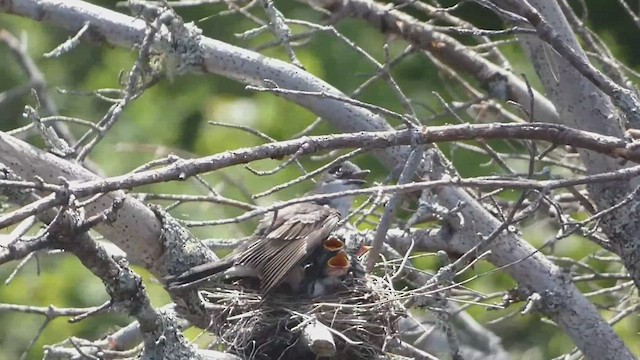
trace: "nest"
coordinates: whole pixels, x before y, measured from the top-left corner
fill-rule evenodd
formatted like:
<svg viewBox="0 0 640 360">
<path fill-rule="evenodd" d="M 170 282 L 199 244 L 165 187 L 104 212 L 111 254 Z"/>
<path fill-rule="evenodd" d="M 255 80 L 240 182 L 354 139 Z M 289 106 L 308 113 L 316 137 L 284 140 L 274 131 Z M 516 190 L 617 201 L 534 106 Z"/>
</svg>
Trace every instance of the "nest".
<svg viewBox="0 0 640 360">
<path fill-rule="evenodd" d="M 371 359 L 384 354 L 385 345 L 397 336 L 397 320 L 404 315 L 404 308 L 397 302 L 392 287 L 381 278 L 371 275 L 360 278 L 353 278 L 344 283 L 344 290 L 327 297 L 310 299 L 275 293 L 263 299 L 256 291 L 237 286 L 223 286 L 199 292 L 205 306 L 213 315 L 210 329 L 217 337 L 217 345 L 224 345 L 226 350 L 246 359 L 299 359 L 325 357 L 336 359 Z"/>
</svg>

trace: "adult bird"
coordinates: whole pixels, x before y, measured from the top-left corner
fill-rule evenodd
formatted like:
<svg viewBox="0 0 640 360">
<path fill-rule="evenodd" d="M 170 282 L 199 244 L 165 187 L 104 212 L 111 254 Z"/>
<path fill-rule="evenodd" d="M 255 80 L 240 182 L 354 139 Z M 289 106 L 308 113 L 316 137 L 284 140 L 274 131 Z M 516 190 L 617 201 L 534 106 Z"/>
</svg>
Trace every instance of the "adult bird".
<svg viewBox="0 0 640 360">
<path fill-rule="evenodd" d="M 260 282 L 260 292 L 265 295 L 285 282 L 295 293 L 299 289 L 305 276 L 304 261 L 313 261 L 307 258 L 327 240 L 342 218 L 346 217 L 353 203 L 353 195 L 335 198 L 323 198 L 309 202 L 297 203 L 267 214 L 260 222 L 253 236 L 253 241 L 221 260 L 196 266 L 176 277 L 168 279 L 168 287 L 181 287 L 198 283 L 215 275 L 221 274 L 226 278 L 258 278 Z M 321 177 L 312 191 L 306 195 L 317 195 L 328 194 L 361 188 L 365 183 L 364 179 L 369 172 L 348 161 L 330 167 Z M 331 242 L 326 242 L 327 246 L 333 246 Z"/>
</svg>

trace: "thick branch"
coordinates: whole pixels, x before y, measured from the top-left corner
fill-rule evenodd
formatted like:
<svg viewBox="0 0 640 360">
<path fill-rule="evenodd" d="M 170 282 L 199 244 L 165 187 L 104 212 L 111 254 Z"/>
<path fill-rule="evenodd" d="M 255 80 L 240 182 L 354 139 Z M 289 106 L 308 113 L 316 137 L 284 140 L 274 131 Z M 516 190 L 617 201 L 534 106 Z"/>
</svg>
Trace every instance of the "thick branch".
<svg viewBox="0 0 640 360">
<path fill-rule="evenodd" d="M 131 260 L 153 270 L 162 252 L 162 249 L 158 240 L 160 233 L 160 223 L 150 211 L 143 204 L 131 197 L 126 196 L 123 192 L 113 192 L 104 196 L 90 204 L 86 208 L 88 214 L 93 215 L 110 208 L 116 199 L 124 199 L 123 205 L 118 212 L 116 221 L 108 225 L 102 224 L 95 229 L 130 255 Z M 48 183 L 59 183 L 61 178 L 71 181 L 97 181 L 99 177 L 78 165 L 39 150 L 30 145 L 3 133 L 0 136 L 0 161 L 8 166 L 23 179 L 34 179 L 38 177 Z M 130 228 L 135 230 L 130 232 Z"/>
<path fill-rule="evenodd" d="M 527 84 L 511 72 L 491 62 L 452 37 L 437 31 L 434 26 L 421 21 L 399 10 L 390 10 L 384 2 L 380 2 L 365 0 L 306 0 L 310 4 L 326 9 L 341 17 L 362 19 L 381 32 L 398 36 L 422 50 L 427 51 L 439 60 L 461 73 L 469 74 L 484 86 L 489 88 L 491 83 L 503 79 L 507 86 L 507 94 L 493 94 L 503 100 L 511 100 L 520 104 L 528 104 L 532 102 Z M 552 103 L 543 95 L 534 90 L 535 110 L 542 120 L 552 122 L 560 122 L 559 117 Z"/>
<path fill-rule="evenodd" d="M 56 228 L 52 229 L 52 236 L 55 236 L 65 250 L 72 252 L 81 260 L 84 265 L 102 280 L 115 306 L 125 308 L 128 314 L 136 318 L 140 325 L 143 335 L 145 346 L 142 358 L 182 359 L 187 358 L 200 359 L 193 346 L 187 343 L 171 315 L 159 311 L 152 306 L 140 277 L 133 272 L 125 261 L 117 262 L 109 256 L 107 252 L 86 234 L 77 234 L 77 229 L 72 226 L 75 222 L 69 221 Z"/>
<path fill-rule="evenodd" d="M 640 160 L 640 153 L 633 144 L 627 145 L 624 140 L 572 129 L 559 125 L 539 123 L 531 124 L 466 124 L 397 131 L 373 132 L 308 137 L 230 151 L 197 159 L 179 160 L 165 167 L 130 174 L 60 186 L 57 192 L 7 215 L 0 217 L 0 228 L 4 227 L 45 210 L 62 204 L 67 200 L 59 194 L 69 192 L 78 198 L 165 181 L 182 180 L 192 176 L 230 166 L 268 158 L 280 158 L 291 154 L 303 155 L 315 153 L 319 151 L 350 147 L 376 149 L 409 144 L 415 145 L 446 141 L 455 141 L 475 139 L 494 139 L 499 138 L 547 140 L 557 144 L 568 144 L 578 147 L 586 147 L 611 155 L 633 160 Z M 32 148 L 27 144 L 0 132 L 0 161 L 11 163 L 10 160 L 31 153 L 30 168 L 37 165 L 46 170 L 48 162 L 65 163 L 65 161 Z M 110 206 L 110 203 L 103 202 L 104 206 Z M 127 202 L 136 204 L 136 200 L 132 200 Z M 27 148 L 30 152 L 21 152 Z M 108 199 L 112 199 L 117 195 L 112 195 Z M 63 166 L 70 168 L 68 163 Z"/>
<path fill-rule="evenodd" d="M 603 359 L 629 359 L 633 357 L 607 323 L 602 319 L 597 310 L 571 283 L 565 281 L 560 270 L 532 247 L 516 235 L 510 233 L 504 235 L 491 244 L 491 261 L 498 266 L 506 266 L 505 270 L 519 282 L 521 286 L 541 294 L 555 305 L 541 310 L 560 325 L 588 357 Z M 219 74 L 250 85 L 265 86 L 264 78 L 282 88 L 309 91 L 326 91 L 341 95 L 339 91 L 308 73 L 287 63 L 262 56 L 256 53 L 203 37 L 197 42 L 203 62 L 198 70 Z M 140 43 L 144 35 L 144 22 L 78 1 L 74 2 L 25 0 L 15 1 L 4 0 L 0 5 L 0 9 L 47 22 L 76 31 L 88 20 L 91 24 L 89 33 L 103 35 L 103 39 L 113 44 L 129 49 L 136 43 Z M 291 94 L 282 96 L 307 108 L 328 121 L 337 128 L 344 132 L 389 130 L 389 125 L 380 117 L 367 110 L 336 100 Z M 459 189 L 444 186 L 437 192 L 443 206 L 454 208 L 463 203 L 468 205 L 460 211 L 465 220 L 466 227 L 453 229 L 462 235 L 453 239 L 463 252 L 473 247 L 477 241 L 477 233 L 487 235 L 500 226 L 499 222 L 469 195 Z M 379 159 L 390 168 L 405 161 L 409 147 L 395 147 L 380 153 Z M 535 111 L 540 115 L 545 110 Z"/>
<path fill-rule="evenodd" d="M 608 95 L 625 114 L 627 118 L 636 129 L 640 126 L 640 104 L 634 91 L 619 85 L 603 74 L 589 62 L 586 56 L 578 45 L 573 35 L 567 36 L 566 32 L 560 34 L 555 27 L 550 25 L 536 8 L 524 0 L 495 0 L 496 3 L 503 3 L 527 19 L 530 24 L 537 30 L 538 36 L 551 46 L 566 61 L 578 72 L 604 93 Z M 557 4 L 550 6 L 546 2 L 537 5 L 549 16 L 553 8 L 553 14 L 561 15 L 562 12 Z M 563 29 L 567 29 L 572 35 L 566 19 L 563 19 Z M 567 38 L 573 39 L 575 43 L 568 43 Z"/>
<path fill-rule="evenodd" d="M 612 104 L 618 102 L 623 93 L 627 91 L 599 72 L 591 65 L 557 3 L 544 0 L 515 1 L 509 0 L 491 0 L 504 8 L 526 16 L 538 28 L 539 36 L 519 36 L 521 45 L 530 58 L 547 93 L 556 106 L 565 124 L 600 133 L 620 137 L 623 131 L 620 116 Z M 601 226 L 614 246 L 614 250 L 623 260 L 624 265 L 633 277 L 636 287 L 640 288 L 640 240 L 637 235 L 640 231 L 640 223 L 636 220 L 639 216 L 640 200 L 635 198 L 630 204 L 604 217 Z M 599 210 L 607 209 L 618 204 L 640 184 L 636 178 L 628 181 L 611 184 L 590 184 L 588 187 L 590 198 L 594 200 Z M 611 158 L 582 149 L 578 149 L 584 165 L 591 174 L 615 170 L 624 167 Z M 628 103 L 631 108 L 627 108 L 629 121 L 637 116 L 637 104 Z M 556 51 L 549 51 L 549 46 L 553 46 Z"/>
</svg>

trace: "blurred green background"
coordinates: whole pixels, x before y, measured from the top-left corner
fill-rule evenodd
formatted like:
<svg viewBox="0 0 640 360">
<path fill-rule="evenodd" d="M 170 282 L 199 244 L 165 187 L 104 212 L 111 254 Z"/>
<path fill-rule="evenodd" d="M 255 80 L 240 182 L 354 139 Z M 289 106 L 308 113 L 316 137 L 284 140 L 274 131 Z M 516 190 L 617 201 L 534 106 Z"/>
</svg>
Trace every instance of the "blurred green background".
<svg viewBox="0 0 640 360">
<path fill-rule="evenodd" d="M 209 155 L 236 148 L 261 144 L 262 140 L 241 131 L 207 125 L 208 120 L 253 126 L 276 139 L 288 139 L 315 120 L 315 115 L 273 95 L 248 92 L 242 84 L 213 75 L 187 75 L 162 82 L 149 90 L 127 108 L 122 117 L 90 156 L 107 175 L 123 174 L 153 159 L 174 153 L 184 157 Z M 81 45 L 61 58 L 45 59 L 41 57 L 73 34 L 32 20 L 0 14 L 0 27 L 26 39 L 29 52 L 45 76 L 52 96 L 61 114 L 98 122 L 110 105 L 91 96 L 59 94 L 55 89 L 60 88 L 79 92 L 118 87 L 118 74 L 131 68 L 137 54 L 126 49 Z M 40 254 L 38 264 L 33 259 L 9 286 L 0 286 L 0 302 L 38 306 L 77 307 L 97 306 L 108 300 L 102 284 L 72 256 Z M 296 49 L 297 55 L 308 71 L 348 94 L 375 72 L 373 66 L 330 34 L 320 33 L 304 46 Z M 499 335 L 514 358 L 545 359 L 570 351 L 573 347 L 569 338 L 534 315 L 518 316 L 488 327 Z M 441 76 L 422 54 L 414 54 L 393 70 L 394 78 L 415 104 L 419 115 L 425 118 L 442 109 L 432 92 L 436 91 L 448 101 L 464 101 L 463 91 Z M 639 31 L 617 5 L 602 0 L 589 0 L 589 25 L 605 39 L 618 59 L 635 68 L 639 58 L 636 44 Z M 206 17 L 222 10 L 219 4 L 177 9 L 186 21 L 196 21 L 204 35 L 244 47 L 253 48 L 274 40 L 268 33 L 246 41 L 233 36 L 254 27 L 253 23 L 238 15 Z M 126 316 L 103 315 L 72 324 L 60 317 L 47 326 L 28 356 L 29 360 L 42 358 L 42 346 L 62 341 L 71 335 L 94 340 L 130 321 Z M 240 166 L 204 176 L 227 197 L 249 201 L 242 187 L 258 192 L 294 177 L 298 172 L 293 166 L 273 176 L 259 178 Z M 17 359 L 44 322 L 44 317 L 17 313 L 0 313 L 0 359 Z M 360 21 L 344 21 L 337 25 L 338 30 L 383 62 L 384 37 Z M 464 176 L 487 175 L 498 171 L 492 166 L 482 166 L 488 158 L 448 146 L 442 146 Z M 0 130 L 9 130 L 27 124 L 21 115 L 25 104 L 34 105 L 34 99 L 27 92 L 0 104 Z M 0 93 L 24 84 L 28 78 L 5 46 L 0 43 Z M 241 210 L 198 203 L 183 205 L 171 211 L 175 216 L 188 220 L 201 220 L 238 215 Z M 403 109 L 383 81 L 378 81 L 358 98 L 399 112 Z M 255 221 L 237 225 L 191 229 L 200 238 L 232 238 L 251 233 Z M 564 239 L 554 250 L 554 254 L 579 259 L 596 250 L 594 245 L 579 238 Z M 454 13 L 482 27 L 499 29 L 500 23 L 488 12 L 469 3 Z M 502 274 L 491 274 L 467 285 L 479 291 L 489 293 L 514 287 L 513 281 Z M 319 22 L 324 18 L 306 6 L 292 1 L 275 1 L 276 5 L 287 17 Z M 203 189 L 192 181 L 142 187 L 135 191 L 202 195 Z M 535 74 L 517 47 L 512 45 L 501 48 L 513 63 L 515 73 L 525 73 L 535 86 Z M 640 344 L 635 341 L 640 325 L 635 317 L 615 326 L 635 353 L 640 353 Z M 142 269 L 136 268 L 145 278 L 155 306 L 166 304 L 169 300 L 163 289 Z M 310 188 L 309 182 L 259 200 L 260 205 L 294 197 Z M 553 235 L 538 222 L 535 229 L 524 228 L 525 237 L 535 245 L 541 245 Z M 386 171 L 370 156 L 361 156 L 355 162 L 374 170 L 374 179 L 382 180 Z M 483 322 L 503 316 L 506 312 L 488 312 L 483 306 L 470 309 L 472 315 Z M 262 51 L 266 55 L 286 60 L 285 52 L 277 47 Z M 17 263 L 0 265 L 0 279 L 6 279 Z M 397 56 L 407 45 L 394 40 L 390 51 Z M 261 161 L 255 167 L 269 170 L 277 161 Z M 434 269 L 439 263 L 424 259 L 418 265 Z M 325 123 L 313 132 L 319 134 L 332 131 Z M 478 274 L 492 268 L 484 263 L 474 268 Z M 321 164 L 307 159 L 303 162 L 311 169 Z M 92 1 L 113 9 L 112 1 Z M 259 6 L 253 14 L 265 18 Z M 440 123 L 455 122 L 452 118 L 444 118 Z M 72 127 L 77 136 L 84 129 Z M 29 138 L 34 144 L 41 144 L 37 138 Z"/>
</svg>

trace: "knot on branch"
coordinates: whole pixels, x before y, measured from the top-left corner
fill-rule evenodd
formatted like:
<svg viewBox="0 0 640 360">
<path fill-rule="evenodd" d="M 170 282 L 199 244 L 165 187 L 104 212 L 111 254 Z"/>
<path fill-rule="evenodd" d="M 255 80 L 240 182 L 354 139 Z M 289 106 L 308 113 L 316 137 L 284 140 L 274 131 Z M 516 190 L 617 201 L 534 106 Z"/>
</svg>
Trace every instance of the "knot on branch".
<svg viewBox="0 0 640 360">
<path fill-rule="evenodd" d="M 539 312 L 551 318 L 560 313 L 567 303 L 567 297 L 571 295 L 565 290 L 565 285 L 558 284 L 554 289 L 546 289 L 540 292 L 531 292 L 526 299 L 527 302 L 522 312 L 524 314 L 526 314 L 535 311 Z M 569 282 L 571 281 L 569 276 L 563 274 L 559 276 L 563 282 Z"/>
<path fill-rule="evenodd" d="M 21 188 L 10 186 L 5 186 L 0 184 L 0 195 L 6 196 L 8 200 L 17 204 L 23 204 L 28 202 L 35 190 L 31 188 Z M 15 174 L 10 168 L 6 166 L 2 163 L 0 163 L 0 181 L 6 180 L 9 181 L 22 181 L 22 178 Z"/>
<path fill-rule="evenodd" d="M 185 23 L 182 19 L 173 9 L 157 6 L 146 2 L 134 1 L 129 4 L 133 12 L 144 18 L 148 23 L 148 29 L 140 49 L 151 49 L 149 61 L 155 71 L 164 70 L 170 78 L 189 72 L 202 67 L 205 58 L 201 41 L 202 30 L 192 23 Z"/>
<path fill-rule="evenodd" d="M 150 208 L 162 224 L 162 241 L 164 248 L 164 253 L 161 260 L 162 264 L 168 268 L 162 270 L 162 274 L 173 275 L 181 274 L 186 271 L 191 267 L 207 262 L 217 260 L 215 253 L 209 249 L 197 239 L 171 216 L 163 210 L 161 206 L 153 205 L 149 205 Z"/>
</svg>

